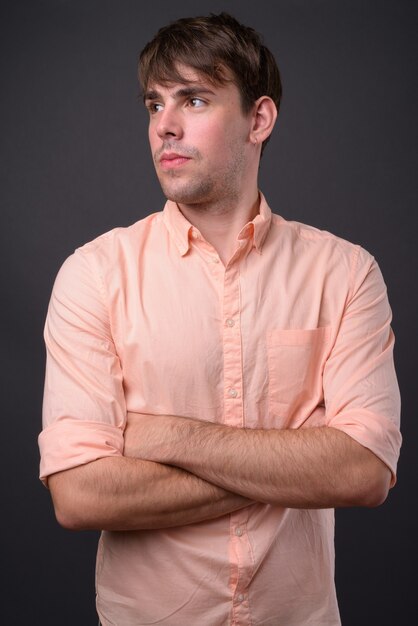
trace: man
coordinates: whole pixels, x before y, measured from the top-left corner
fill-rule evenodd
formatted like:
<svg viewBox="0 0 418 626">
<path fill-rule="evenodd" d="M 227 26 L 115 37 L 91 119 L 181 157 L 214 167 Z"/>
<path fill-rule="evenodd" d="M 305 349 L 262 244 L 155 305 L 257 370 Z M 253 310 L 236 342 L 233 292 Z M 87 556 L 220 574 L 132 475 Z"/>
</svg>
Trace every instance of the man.
<svg viewBox="0 0 418 626">
<path fill-rule="evenodd" d="M 226 14 L 180 20 L 160 30 L 140 55 L 139 75 L 149 116 L 149 140 L 159 181 L 168 200 L 163 211 L 155 213 L 125 229 L 116 229 L 77 250 L 63 265 L 54 286 L 45 331 L 48 354 L 41 453 L 41 477 L 50 488 L 58 521 L 69 529 L 102 529 L 97 562 L 97 606 L 102 625 L 163 624 L 169 626 L 261 625 L 335 625 L 340 623 L 334 584 L 333 507 L 380 505 L 394 483 L 400 443 L 398 390 L 392 360 L 393 336 L 385 285 L 375 260 L 364 250 L 335 236 L 273 215 L 256 184 L 261 153 L 273 130 L 281 97 L 280 75 L 273 57 L 254 32 Z"/>
</svg>

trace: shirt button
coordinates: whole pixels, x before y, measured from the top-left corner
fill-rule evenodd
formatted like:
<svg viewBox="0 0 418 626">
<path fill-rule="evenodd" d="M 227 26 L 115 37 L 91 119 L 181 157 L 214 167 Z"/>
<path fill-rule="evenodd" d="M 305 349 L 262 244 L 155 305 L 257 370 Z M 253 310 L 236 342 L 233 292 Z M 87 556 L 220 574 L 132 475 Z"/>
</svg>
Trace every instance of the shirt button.
<svg viewBox="0 0 418 626">
<path fill-rule="evenodd" d="M 232 388 L 231 387 L 228 391 L 228 395 L 232 398 L 236 398 L 238 394 L 237 390 Z"/>
<path fill-rule="evenodd" d="M 197 239 L 199 236 L 198 232 L 194 230 L 192 230 L 191 235 L 194 239 Z"/>
<path fill-rule="evenodd" d="M 217 263 L 221 262 L 220 261 L 218 257 L 213 257 L 212 260 L 212 262 L 217 264 Z"/>
<path fill-rule="evenodd" d="M 235 532 L 236 536 L 241 537 L 243 533 L 242 529 L 238 527 L 239 528 L 236 528 Z"/>
<path fill-rule="evenodd" d="M 233 327 L 235 325 L 235 321 L 232 319 L 230 318 L 226 320 L 226 325 L 229 327 Z"/>
<path fill-rule="evenodd" d="M 244 594 L 240 593 L 242 594 L 239 594 L 237 598 L 239 602 L 243 602 L 244 600 Z"/>
</svg>

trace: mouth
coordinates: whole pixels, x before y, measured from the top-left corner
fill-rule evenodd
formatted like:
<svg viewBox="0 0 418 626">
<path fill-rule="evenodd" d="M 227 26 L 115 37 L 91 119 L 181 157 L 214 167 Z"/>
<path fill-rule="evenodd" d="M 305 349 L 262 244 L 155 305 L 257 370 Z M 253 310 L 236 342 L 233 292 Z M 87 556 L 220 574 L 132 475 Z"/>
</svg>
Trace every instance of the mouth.
<svg viewBox="0 0 418 626">
<path fill-rule="evenodd" d="M 176 168 L 180 167 L 186 163 L 191 160 L 190 158 L 180 154 L 176 153 L 163 153 L 159 159 L 159 164 L 163 170 L 167 170 Z"/>
</svg>

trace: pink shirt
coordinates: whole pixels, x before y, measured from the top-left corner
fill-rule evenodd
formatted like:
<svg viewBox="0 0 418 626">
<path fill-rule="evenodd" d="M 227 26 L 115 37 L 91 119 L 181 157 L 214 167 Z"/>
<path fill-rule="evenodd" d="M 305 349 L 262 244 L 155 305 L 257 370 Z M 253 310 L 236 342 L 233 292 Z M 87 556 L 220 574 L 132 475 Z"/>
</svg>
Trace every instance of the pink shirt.
<svg viewBox="0 0 418 626">
<path fill-rule="evenodd" d="M 330 234 L 274 215 L 261 195 L 260 214 L 239 233 L 235 253 L 225 268 L 215 250 L 169 200 L 162 212 L 155 213 L 127 228 L 118 228 L 81 247 L 64 264 L 56 279 L 45 329 L 47 352 L 43 431 L 40 436 L 41 477 L 104 457 L 122 455 L 126 412 L 180 415 L 239 427 L 262 428 L 296 428 L 328 425 L 342 430 L 380 457 L 391 469 L 394 481 L 401 440 L 399 429 L 400 402 L 392 355 L 391 314 L 382 277 L 374 258 L 363 249 Z M 334 510 L 300 510 L 255 503 L 235 513 L 210 521 L 176 528 L 102 533 L 97 558 L 97 606 L 103 626 L 135 626 L 142 624 L 177 626 L 269 625 L 328 626 L 340 624 L 334 581 Z"/>
</svg>

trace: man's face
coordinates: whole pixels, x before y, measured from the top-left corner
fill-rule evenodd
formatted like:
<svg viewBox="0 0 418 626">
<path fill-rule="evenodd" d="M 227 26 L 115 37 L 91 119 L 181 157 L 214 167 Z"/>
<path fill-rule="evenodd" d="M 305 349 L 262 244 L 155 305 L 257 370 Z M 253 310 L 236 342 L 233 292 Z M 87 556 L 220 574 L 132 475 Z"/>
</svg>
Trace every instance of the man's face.
<svg viewBox="0 0 418 626">
<path fill-rule="evenodd" d="M 183 83 L 149 84 L 144 102 L 150 112 L 149 139 L 157 175 L 166 197 L 180 204 L 196 205 L 217 203 L 235 198 L 242 188 L 247 174 L 249 157 L 251 153 L 250 142 L 251 115 L 243 115 L 239 91 L 233 81 L 221 86 L 215 86 L 191 68 L 181 67 L 181 74 L 188 81 Z"/>
</svg>

